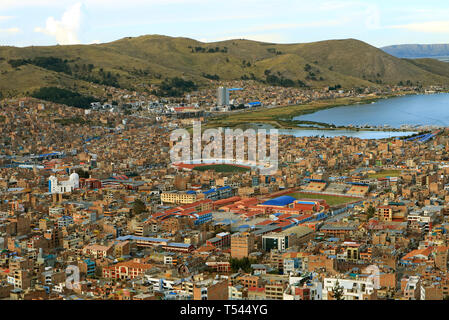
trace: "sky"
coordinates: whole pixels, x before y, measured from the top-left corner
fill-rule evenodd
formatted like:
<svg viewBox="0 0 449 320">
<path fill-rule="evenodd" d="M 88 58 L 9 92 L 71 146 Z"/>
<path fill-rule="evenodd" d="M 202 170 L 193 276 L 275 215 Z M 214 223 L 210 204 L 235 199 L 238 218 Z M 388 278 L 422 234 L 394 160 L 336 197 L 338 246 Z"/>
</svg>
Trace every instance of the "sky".
<svg viewBox="0 0 449 320">
<path fill-rule="evenodd" d="M 152 34 L 191 38 L 205 42 L 210 42 L 231 39 L 247 39 L 278 43 L 300 43 L 334 39 L 356 38 L 378 47 L 396 44 L 420 44 L 449 43 L 449 0 L 335 0 L 317 0 L 313 1 L 297 0 L 120 0 L 0 0 L 0 45 L 22 46 L 30 46 L 105 43 L 123 38 Z"/>
</svg>

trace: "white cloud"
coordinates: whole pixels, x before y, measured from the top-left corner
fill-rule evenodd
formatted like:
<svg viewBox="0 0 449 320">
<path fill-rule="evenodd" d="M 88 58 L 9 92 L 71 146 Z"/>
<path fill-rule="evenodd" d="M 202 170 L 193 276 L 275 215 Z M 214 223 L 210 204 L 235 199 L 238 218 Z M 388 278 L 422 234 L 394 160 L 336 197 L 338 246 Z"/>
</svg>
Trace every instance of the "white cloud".
<svg viewBox="0 0 449 320">
<path fill-rule="evenodd" d="M 78 32 L 80 28 L 82 11 L 81 13 L 82 4 L 79 2 L 67 9 L 64 13 L 60 21 L 54 19 L 54 17 L 50 17 L 47 19 L 45 28 L 41 28 L 39 27 L 35 28 L 35 32 L 38 32 L 53 36 L 55 37 L 58 44 L 63 45 L 78 44 L 81 42 L 78 38 Z"/>
<path fill-rule="evenodd" d="M 395 29 L 403 29 L 411 31 L 419 32 L 432 33 L 449 33 L 449 21 L 428 21 L 430 22 L 416 23 L 390 26 L 390 28 Z"/>
<path fill-rule="evenodd" d="M 20 32 L 21 30 L 19 28 L 15 27 L 11 28 L 6 28 L 4 29 L 0 28 L 0 34 L 15 34 Z"/>
</svg>

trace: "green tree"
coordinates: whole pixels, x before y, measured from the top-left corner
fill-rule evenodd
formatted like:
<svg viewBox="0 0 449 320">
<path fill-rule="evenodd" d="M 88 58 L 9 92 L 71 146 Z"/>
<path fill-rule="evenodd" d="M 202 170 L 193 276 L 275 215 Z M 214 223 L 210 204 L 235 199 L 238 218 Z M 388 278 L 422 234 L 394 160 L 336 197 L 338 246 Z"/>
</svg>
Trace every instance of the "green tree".
<svg viewBox="0 0 449 320">
<path fill-rule="evenodd" d="M 341 286 L 340 285 L 338 279 L 336 283 L 332 290 L 332 295 L 335 300 L 343 300 L 344 290 L 345 289 Z"/>
<path fill-rule="evenodd" d="M 37 90 L 32 93 L 31 96 L 38 99 L 49 101 L 79 108 L 88 109 L 91 103 L 97 101 L 97 99 L 93 97 L 89 96 L 84 96 L 77 92 L 73 92 L 69 90 L 55 87 L 45 87 Z"/>
<path fill-rule="evenodd" d="M 86 179 L 90 177 L 90 175 L 89 171 L 85 171 L 81 169 L 77 169 L 79 170 L 76 170 L 76 172 L 79 176 L 80 178 L 84 178 Z"/>
<path fill-rule="evenodd" d="M 240 269 L 247 273 L 253 272 L 252 271 L 251 264 L 255 263 L 247 257 L 245 257 L 241 259 L 233 258 L 230 259 L 231 268 L 232 272 L 238 272 Z"/>
<path fill-rule="evenodd" d="M 146 211 L 146 207 L 145 203 L 141 200 L 140 199 L 136 199 L 134 202 L 132 209 L 134 214 L 137 215 L 141 214 L 141 213 Z"/>
<path fill-rule="evenodd" d="M 375 208 L 371 205 L 370 205 L 367 210 L 367 214 L 368 218 L 369 219 L 373 218 L 375 213 Z"/>
</svg>

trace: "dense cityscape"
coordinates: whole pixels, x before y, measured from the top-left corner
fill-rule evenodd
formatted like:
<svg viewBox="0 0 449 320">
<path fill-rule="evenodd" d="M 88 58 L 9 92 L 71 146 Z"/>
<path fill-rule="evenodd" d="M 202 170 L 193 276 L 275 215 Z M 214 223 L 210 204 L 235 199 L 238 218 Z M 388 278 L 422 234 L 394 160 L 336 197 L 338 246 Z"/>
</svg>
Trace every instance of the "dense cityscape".
<svg viewBox="0 0 449 320">
<path fill-rule="evenodd" d="M 329 310 L 332 317 L 354 314 L 360 306 L 362 318 L 373 312 L 383 315 L 388 306 L 416 317 L 415 307 L 427 313 L 449 300 L 449 49 L 449 3 L 445 2 L 356 0 L 237 0 L 58 0 L 0 0 L 0 306 L 19 317 L 25 312 L 53 316 L 61 305 L 60 317 L 72 315 L 119 318 L 133 315 L 179 319 L 248 317 L 269 318 L 315 316 Z M 42 311 L 25 305 L 37 302 Z"/>
<path fill-rule="evenodd" d="M 190 127 L 193 119 L 201 119 L 206 124 L 216 108 L 201 100 L 182 104 L 139 95 L 135 93 L 114 94 L 112 99 L 120 101 L 118 105 L 97 102 L 82 110 L 31 98 L 3 100 L 1 104 L 1 151 L 0 298 L 7 299 L 93 300 L 97 299 L 142 300 L 377 300 L 387 299 L 440 300 L 448 297 L 447 248 L 448 207 L 449 131 L 445 129 L 404 138 L 369 140 L 347 137 L 295 137 L 287 134 L 279 136 L 279 166 L 274 175 L 261 175 L 257 168 L 229 163 L 174 164 L 170 162 L 170 133 L 174 128 Z M 215 102 L 219 109 L 228 106 L 228 110 L 215 112 L 230 114 L 228 88 L 217 89 Z M 247 104 L 245 108 L 263 108 L 274 104 L 285 89 L 273 87 L 274 97 L 255 107 Z M 73 278 L 73 269 L 79 278 Z"/>
</svg>

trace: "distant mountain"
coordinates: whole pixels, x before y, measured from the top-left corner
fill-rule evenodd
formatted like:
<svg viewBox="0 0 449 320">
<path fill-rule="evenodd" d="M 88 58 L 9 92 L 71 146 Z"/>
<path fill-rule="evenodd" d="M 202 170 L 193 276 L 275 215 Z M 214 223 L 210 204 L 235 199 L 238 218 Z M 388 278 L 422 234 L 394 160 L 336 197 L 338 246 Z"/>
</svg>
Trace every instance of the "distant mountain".
<svg viewBox="0 0 449 320">
<path fill-rule="evenodd" d="M 449 44 L 431 44 L 427 45 L 417 44 L 408 44 L 404 45 L 396 45 L 380 48 L 384 51 L 389 54 L 399 58 L 432 58 L 449 57 Z"/>
<path fill-rule="evenodd" d="M 449 72 L 441 69 L 440 65 L 430 61 L 414 61 L 398 58 L 368 44 L 354 39 L 334 40 L 296 44 L 282 44 L 266 43 L 239 39 L 210 43 L 204 43 L 186 38 L 175 38 L 157 35 L 150 35 L 133 38 L 126 38 L 106 44 L 37 47 L 27 47 L 23 48 L 0 46 L 0 93 L 8 97 L 28 94 L 39 88 L 52 86 L 97 95 L 105 93 L 100 84 L 135 90 L 141 90 L 151 84 L 161 84 L 165 79 L 177 77 L 192 81 L 200 87 L 213 86 L 216 80 L 229 80 L 252 79 L 273 85 L 294 86 L 307 86 L 317 88 L 339 85 L 344 88 L 379 86 L 386 84 L 410 83 L 428 85 L 449 85 Z"/>
</svg>

